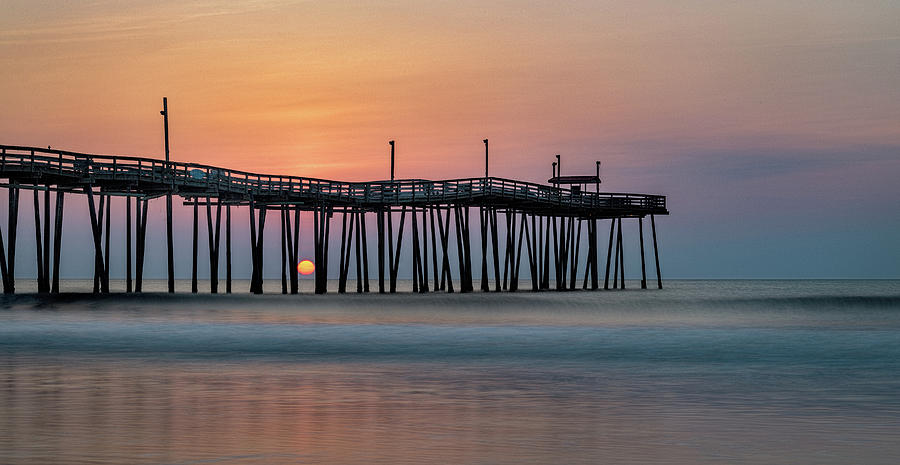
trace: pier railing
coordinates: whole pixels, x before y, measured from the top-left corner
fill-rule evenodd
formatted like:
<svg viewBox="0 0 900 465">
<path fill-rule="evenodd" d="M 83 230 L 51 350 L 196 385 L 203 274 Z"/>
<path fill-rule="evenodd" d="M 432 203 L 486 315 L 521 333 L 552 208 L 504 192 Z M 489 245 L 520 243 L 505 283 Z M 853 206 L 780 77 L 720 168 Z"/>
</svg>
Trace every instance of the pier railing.
<svg viewBox="0 0 900 465">
<path fill-rule="evenodd" d="M 409 180 L 362 182 L 346 182 L 304 177 L 260 174 L 194 163 L 168 162 L 152 158 L 90 154 L 32 147 L 0 145 L 0 176 L 23 182 L 33 179 L 46 183 L 47 179 L 72 187 L 88 185 L 111 189 L 126 186 L 132 194 L 169 192 L 187 197 L 216 197 L 237 200 L 307 204 L 330 204 L 369 208 L 381 206 L 423 205 L 460 203 L 473 204 L 492 203 L 531 209 L 562 208 L 584 212 L 595 210 L 626 210 L 636 213 L 666 213 L 666 196 L 626 193 L 604 193 L 586 192 L 496 177 L 443 180 Z"/>
</svg>

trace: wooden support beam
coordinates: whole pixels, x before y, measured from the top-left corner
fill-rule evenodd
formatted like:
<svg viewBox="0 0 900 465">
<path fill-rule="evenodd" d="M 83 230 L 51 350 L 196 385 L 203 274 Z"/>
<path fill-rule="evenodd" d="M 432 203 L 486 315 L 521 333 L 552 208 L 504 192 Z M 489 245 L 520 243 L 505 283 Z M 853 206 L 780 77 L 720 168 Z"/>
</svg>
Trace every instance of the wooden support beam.
<svg viewBox="0 0 900 465">
<path fill-rule="evenodd" d="M 146 229 L 149 206 L 149 200 L 138 198 L 136 201 L 136 219 L 137 223 L 136 252 L 135 257 L 136 261 L 135 278 L 135 292 L 142 292 L 143 273 L 146 243 Z"/>
<path fill-rule="evenodd" d="M 403 231 L 406 215 L 406 206 L 402 207 L 398 232 L 397 243 L 394 257 L 392 259 L 391 269 L 390 292 L 395 294 L 397 286 L 397 281 L 400 262 L 400 256 L 402 245 L 403 235 Z"/>
<path fill-rule="evenodd" d="M 368 231 L 366 225 L 366 211 L 359 211 L 360 225 L 358 231 L 360 231 L 362 242 L 362 259 L 363 281 L 363 293 L 370 293 L 369 271 L 367 243 Z"/>
<path fill-rule="evenodd" d="M 287 265 L 288 259 L 287 254 L 288 246 L 287 242 L 288 220 L 286 220 L 286 206 L 282 205 L 279 210 L 280 214 L 281 250 L 281 274 L 282 294 L 288 294 L 288 288 Z"/>
<path fill-rule="evenodd" d="M 35 246 L 37 270 L 37 284 L 38 292 L 41 293 L 49 291 L 44 289 L 43 250 L 42 244 L 40 211 L 39 198 L 39 191 L 35 189 L 33 191 L 34 228 L 35 234 Z"/>
<path fill-rule="evenodd" d="M 324 294 L 325 292 L 321 282 L 323 273 L 322 268 L 322 249 L 321 245 L 323 242 L 323 219 L 320 210 L 324 211 L 324 207 L 317 207 L 313 209 L 314 232 L 315 280 L 315 294 Z"/>
<path fill-rule="evenodd" d="M 448 293 L 453 293 L 453 288 L 452 273 L 449 261 L 449 255 L 448 251 L 449 247 L 450 215 L 450 208 L 447 208 L 445 217 L 442 217 L 439 209 L 437 214 L 439 231 L 441 240 L 442 254 L 442 266 L 440 287 L 441 291 L 446 289 Z"/>
<path fill-rule="evenodd" d="M 294 210 L 294 220 L 293 249 L 291 268 L 291 293 L 296 295 L 299 291 L 299 272 L 298 268 L 300 260 L 299 257 L 300 229 L 300 221 L 301 211 L 299 206 L 296 206 Z"/>
<path fill-rule="evenodd" d="M 655 224 L 655 220 L 654 215 L 650 215 L 651 221 L 652 239 L 653 237 L 654 254 L 656 266 L 658 286 L 659 289 L 662 289 L 662 282 L 659 262 L 657 242 L 657 238 Z"/>
<path fill-rule="evenodd" d="M 487 251 L 488 241 L 487 230 L 488 226 L 487 224 L 489 220 L 488 213 L 484 207 L 479 207 L 479 212 L 481 240 L 481 291 L 485 292 L 489 292 L 488 275 Z"/>
<path fill-rule="evenodd" d="M 192 211 L 193 215 L 192 228 L 192 263 L 191 286 L 191 292 L 195 294 L 198 293 L 198 215 L 199 199 L 194 196 L 193 203 L 193 207 Z"/>
<path fill-rule="evenodd" d="M 617 223 L 617 232 L 615 246 L 614 266 L 613 279 L 613 289 L 617 289 L 619 287 L 618 283 L 621 243 L 621 223 L 619 219 L 612 220 Z"/>
<path fill-rule="evenodd" d="M 529 262 L 529 271 L 532 283 L 532 291 L 539 291 L 538 274 L 538 269 L 536 240 L 535 219 L 534 215 L 531 215 L 531 231 L 529 230 L 528 221 L 528 217 L 523 211 L 523 216 L 522 223 L 524 228 L 524 232 L 528 258 Z"/>
<path fill-rule="evenodd" d="M 86 186 L 84 190 L 87 196 L 91 226 L 95 252 L 94 269 L 94 287 L 93 292 L 97 294 L 100 290 L 99 281 L 99 276 L 102 271 L 103 264 L 101 234 L 101 228 L 98 219 L 97 211 L 95 207 L 93 196 L 93 191 L 90 186 Z M 101 194 L 101 202 L 104 200 Z M 102 211 L 102 205 L 100 210 Z"/>
<path fill-rule="evenodd" d="M 576 287 L 577 273 L 580 250 L 582 224 L 583 220 L 579 219 L 577 221 L 578 226 L 577 231 L 574 235 L 574 248 L 571 260 L 570 277 L 570 290 L 574 290 Z M 572 234 L 571 232 L 574 228 L 570 228 L 570 234 Z"/>
<path fill-rule="evenodd" d="M 523 211 L 519 220 L 518 243 L 516 248 L 516 252 L 512 259 L 514 263 L 511 273 L 511 281 L 509 285 L 509 289 L 512 293 L 518 290 L 519 280 L 519 276 L 521 261 L 521 256 L 524 231 L 526 224 L 526 217 Z M 513 231 L 515 228 L 515 213 L 513 213 Z"/>
<path fill-rule="evenodd" d="M 210 276 L 210 293 L 214 294 L 218 293 L 218 271 L 220 244 L 221 206 L 221 200 L 217 199 L 216 204 L 215 226 L 213 226 L 211 203 L 211 199 L 207 196 L 206 207 L 209 262 Z"/>
<path fill-rule="evenodd" d="M 110 245 L 111 213 L 111 206 L 112 196 L 107 195 L 105 219 L 105 233 L 104 256 L 104 262 L 103 273 L 101 283 L 101 289 L 103 293 L 109 293 L 110 259 Z"/>
<path fill-rule="evenodd" d="M 167 249 L 167 287 L 169 293 L 175 293 L 174 267 L 174 249 L 173 226 L 172 199 L 172 193 L 166 193 L 166 227 Z"/>
<path fill-rule="evenodd" d="M 620 262 L 620 272 L 621 274 L 620 289 L 625 289 L 625 277 L 624 254 L 624 248 L 622 228 L 622 220 L 620 217 L 618 220 L 618 244 L 619 250 L 618 254 Z"/>
<path fill-rule="evenodd" d="M 56 206 L 54 226 L 53 269 L 53 276 L 51 292 L 57 294 L 60 292 L 59 285 L 60 276 L 59 275 L 60 270 L 61 250 L 64 204 L 64 192 L 60 190 L 56 195 Z M 2 238 L 0 238 L 0 255 L 2 255 Z"/>
<path fill-rule="evenodd" d="M 347 212 L 345 211 L 342 215 L 341 244 L 340 250 L 339 265 L 338 293 L 343 294 L 346 290 L 346 282 L 345 267 L 346 253 L 347 231 Z"/>
<path fill-rule="evenodd" d="M 385 293 L 385 262 L 384 258 L 385 250 L 385 213 L 382 209 L 376 212 L 377 242 L 377 255 L 378 277 L 378 287 L 381 294 Z"/>
<path fill-rule="evenodd" d="M 491 239 L 492 254 L 494 270 L 495 289 L 496 293 L 501 291 L 501 281 L 499 259 L 498 234 L 497 219 L 497 210 L 492 208 L 487 210 L 490 217 Z"/>
<path fill-rule="evenodd" d="M 413 292 L 415 293 L 419 292 L 419 282 L 421 281 L 420 266 L 420 262 L 421 254 L 420 250 L 418 226 L 417 211 L 416 207 L 412 207 L 411 213 L 412 223 L 412 229 L 411 233 L 412 237 L 412 280 Z"/>
<path fill-rule="evenodd" d="M 232 253 L 231 214 L 231 204 L 226 205 L 226 294 L 232 294 Z"/>
<path fill-rule="evenodd" d="M 511 261 L 511 257 L 514 252 L 515 241 L 514 236 L 514 229 L 513 222 L 515 221 L 515 217 L 508 208 L 505 213 L 506 240 L 504 250 L 503 273 L 503 278 L 502 287 L 505 291 L 509 289 L 509 278 L 512 278 L 511 273 L 511 266 L 514 266 L 514 262 Z"/>
<path fill-rule="evenodd" d="M 564 224 L 557 224 L 557 216 L 551 217 L 552 223 L 553 245 L 554 268 L 555 274 L 555 286 L 558 291 L 560 289 L 562 268 L 560 265 L 560 242 L 562 234 L 564 231 Z M 547 225 L 550 225 L 549 220 Z"/>
<path fill-rule="evenodd" d="M 591 261 L 591 290 L 597 290 L 599 286 L 598 279 L 598 264 L 599 246 L 598 241 L 599 237 L 598 230 L 598 222 L 596 218 L 591 219 L 593 236 L 592 237 L 591 242 L 593 249 L 593 253 Z"/>
<path fill-rule="evenodd" d="M 434 207 L 428 209 L 430 221 L 430 230 L 432 246 L 432 267 L 434 279 L 433 289 L 436 291 L 444 289 L 440 285 L 440 274 L 438 270 L 437 253 L 437 244 L 436 239 Z"/>
<path fill-rule="evenodd" d="M 50 262 L 51 249 L 50 226 L 50 206 L 51 198 L 49 184 L 44 192 L 44 207 L 43 240 L 44 247 L 43 260 L 44 292 L 51 292 L 51 285 L 50 281 L 51 277 Z"/>
<path fill-rule="evenodd" d="M 463 220 L 463 250 L 465 255 L 466 281 L 466 291 L 471 293 L 474 289 L 473 286 L 472 263 L 471 257 L 469 207 L 467 206 L 460 207 L 461 216 Z"/>
<path fill-rule="evenodd" d="M 542 238 L 544 242 L 543 247 L 543 274 L 542 278 L 543 280 L 541 288 L 549 291 L 550 261 L 550 232 L 551 224 L 550 217 L 547 217 L 544 233 Z"/>
<path fill-rule="evenodd" d="M 8 225 L 8 238 L 6 258 L 7 260 L 7 274 L 8 288 L 3 289 L 5 293 L 13 294 L 15 291 L 15 259 L 16 249 L 17 227 L 19 200 L 19 189 L 16 183 L 11 183 L 8 192 L 9 196 Z"/>
<path fill-rule="evenodd" d="M 0 231 L 0 272 L 2 275 L 3 290 L 5 294 L 11 294 L 9 277 L 8 264 L 3 242 L 2 231 Z M 10 188 L 9 196 L 12 196 L 11 190 Z"/>
<path fill-rule="evenodd" d="M 609 284 L 610 268 L 612 256 L 612 251 L 614 238 L 615 226 L 615 218 L 611 219 L 609 238 L 608 243 L 608 250 L 606 264 L 606 268 L 604 284 L 604 289 L 609 291 Z"/>
<path fill-rule="evenodd" d="M 356 281 L 357 293 L 362 293 L 363 291 L 362 267 L 361 246 L 361 219 L 362 211 L 357 211 L 354 215 L 356 225 L 355 232 L 355 252 L 356 274 Z"/>
<path fill-rule="evenodd" d="M 133 200 L 129 197 L 125 197 L 126 211 L 126 271 L 126 292 L 129 293 L 133 292 L 132 267 L 132 209 L 131 204 Z"/>
<path fill-rule="evenodd" d="M 647 289 L 646 277 L 645 262 L 645 256 L 643 234 L 643 218 L 638 218 L 639 230 L 640 255 L 641 259 L 641 289 Z"/>
<path fill-rule="evenodd" d="M 422 208 L 422 252 L 420 256 L 420 267 L 422 271 L 422 278 L 420 282 L 420 292 L 429 292 L 428 253 L 428 231 L 427 212 L 427 208 Z"/>
</svg>

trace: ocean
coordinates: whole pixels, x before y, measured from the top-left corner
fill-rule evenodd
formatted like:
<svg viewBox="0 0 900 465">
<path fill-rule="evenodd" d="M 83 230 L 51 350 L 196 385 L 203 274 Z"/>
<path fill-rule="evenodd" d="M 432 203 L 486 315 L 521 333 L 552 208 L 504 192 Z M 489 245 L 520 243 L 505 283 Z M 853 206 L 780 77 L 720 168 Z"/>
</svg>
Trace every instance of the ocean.
<svg viewBox="0 0 900 465">
<path fill-rule="evenodd" d="M 237 282 L 234 295 L 148 293 L 141 295 L 4 296 L 0 313 L 0 464 L 722 464 L 900 464 L 900 281 L 667 281 L 665 290 L 639 290 L 632 280 L 624 291 L 463 294 L 311 295 L 312 282 L 304 282 L 305 295 L 279 295 L 280 283 L 270 279 L 264 296 L 247 295 L 247 282 Z M 90 290 L 90 281 L 66 281 L 62 290 Z M 161 292 L 164 282 L 150 282 L 147 289 Z"/>
</svg>

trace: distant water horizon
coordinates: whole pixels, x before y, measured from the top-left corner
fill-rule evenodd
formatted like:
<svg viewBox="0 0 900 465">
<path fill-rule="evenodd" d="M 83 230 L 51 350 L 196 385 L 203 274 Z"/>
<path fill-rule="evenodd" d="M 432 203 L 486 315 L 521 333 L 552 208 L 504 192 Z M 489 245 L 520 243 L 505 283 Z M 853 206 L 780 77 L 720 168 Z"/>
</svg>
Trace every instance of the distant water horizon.
<svg viewBox="0 0 900 465">
<path fill-rule="evenodd" d="M 21 283 L 18 295 L 0 297 L 0 463 L 145 464 L 269 464 L 460 463 L 464 464 L 587 463 L 896 464 L 900 456 L 900 280 L 666 280 L 664 289 L 638 290 L 639 281 L 628 281 L 626 291 L 445 294 L 355 294 L 355 283 L 346 295 L 280 295 L 280 281 L 266 281 L 266 295 L 248 295 L 249 282 L 235 282 L 235 295 L 190 294 L 180 281 L 176 295 L 165 294 L 165 280 L 145 282 L 147 294 L 90 296 L 90 280 L 66 281 L 61 296 L 31 295 Z"/>
</svg>

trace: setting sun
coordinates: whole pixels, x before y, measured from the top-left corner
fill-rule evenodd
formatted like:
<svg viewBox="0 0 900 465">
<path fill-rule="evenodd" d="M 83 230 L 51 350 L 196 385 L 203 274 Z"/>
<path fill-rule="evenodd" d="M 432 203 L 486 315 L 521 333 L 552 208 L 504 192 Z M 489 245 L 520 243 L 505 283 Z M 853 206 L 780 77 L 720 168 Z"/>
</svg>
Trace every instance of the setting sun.
<svg viewBox="0 0 900 465">
<path fill-rule="evenodd" d="M 313 262 L 309 260 L 303 260 L 297 265 L 298 272 L 302 275 L 307 275 L 312 274 L 315 270 L 315 266 Z"/>
</svg>

